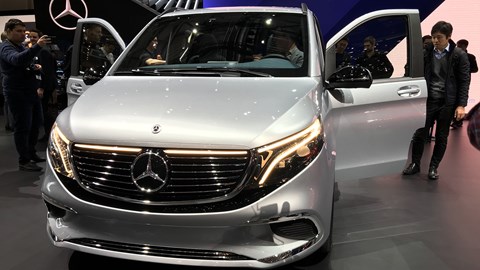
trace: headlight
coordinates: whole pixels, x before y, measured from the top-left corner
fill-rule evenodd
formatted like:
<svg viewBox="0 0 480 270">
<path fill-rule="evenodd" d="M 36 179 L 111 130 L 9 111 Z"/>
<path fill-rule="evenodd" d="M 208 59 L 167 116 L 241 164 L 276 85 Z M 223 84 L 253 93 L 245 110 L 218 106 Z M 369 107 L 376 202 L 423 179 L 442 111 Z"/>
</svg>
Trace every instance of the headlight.
<svg viewBox="0 0 480 270">
<path fill-rule="evenodd" d="M 297 174 L 307 166 L 319 153 L 323 145 L 323 129 L 320 120 L 317 119 L 311 126 L 300 132 L 274 143 L 261 147 L 257 149 L 257 155 L 259 159 L 259 165 L 260 169 L 255 177 L 259 186 L 264 186 L 272 184 L 277 184 L 285 182 Z"/>
<path fill-rule="evenodd" d="M 48 145 L 48 153 L 50 157 L 50 160 L 55 171 L 70 178 L 73 178 L 73 174 L 72 165 L 70 161 L 70 142 L 60 130 L 55 123 L 50 134 L 50 139 Z"/>
</svg>

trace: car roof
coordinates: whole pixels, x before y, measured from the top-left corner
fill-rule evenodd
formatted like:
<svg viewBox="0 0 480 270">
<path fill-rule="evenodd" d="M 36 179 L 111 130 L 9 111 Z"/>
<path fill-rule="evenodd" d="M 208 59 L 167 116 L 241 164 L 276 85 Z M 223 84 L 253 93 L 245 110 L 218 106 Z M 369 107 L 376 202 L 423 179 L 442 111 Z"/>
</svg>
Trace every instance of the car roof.
<svg viewBox="0 0 480 270">
<path fill-rule="evenodd" d="M 302 14 L 301 8 L 287 7 L 272 7 L 250 6 L 237 6 L 233 7 L 222 7 L 206 8 L 196 9 L 180 10 L 160 15 L 162 17 L 168 17 L 182 15 L 200 14 L 219 13 L 229 13 L 248 12 L 252 13 L 257 12 L 264 12 L 287 13 Z"/>
</svg>

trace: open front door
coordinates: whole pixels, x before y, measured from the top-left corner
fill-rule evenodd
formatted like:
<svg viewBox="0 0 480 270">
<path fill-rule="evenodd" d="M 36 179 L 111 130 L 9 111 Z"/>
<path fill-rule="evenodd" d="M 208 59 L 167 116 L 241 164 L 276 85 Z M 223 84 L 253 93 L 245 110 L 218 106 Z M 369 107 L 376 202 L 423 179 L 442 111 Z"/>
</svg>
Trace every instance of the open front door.
<svg viewBox="0 0 480 270">
<path fill-rule="evenodd" d="M 369 69 L 373 77 L 373 83 L 369 88 L 343 89 L 330 89 L 324 93 L 328 108 L 326 121 L 335 141 L 336 163 L 336 179 L 357 179 L 392 173 L 400 173 L 406 163 L 410 143 L 413 133 L 424 124 L 427 89 L 423 74 L 423 48 L 421 40 L 420 22 L 417 10 L 384 10 L 365 15 L 352 22 L 328 42 L 326 54 L 326 79 L 338 68 L 347 65 L 361 65 Z M 342 48 L 346 48 L 342 55 Z"/>
<path fill-rule="evenodd" d="M 125 48 L 125 44 L 115 29 L 107 22 L 101 19 L 96 18 L 78 19 L 74 40 L 72 48 L 71 63 L 71 73 L 68 79 L 66 89 L 68 100 L 68 105 L 72 104 L 77 100 L 79 96 L 87 90 L 94 80 L 91 80 L 91 74 L 96 74 L 101 77 L 111 66 Z"/>
</svg>

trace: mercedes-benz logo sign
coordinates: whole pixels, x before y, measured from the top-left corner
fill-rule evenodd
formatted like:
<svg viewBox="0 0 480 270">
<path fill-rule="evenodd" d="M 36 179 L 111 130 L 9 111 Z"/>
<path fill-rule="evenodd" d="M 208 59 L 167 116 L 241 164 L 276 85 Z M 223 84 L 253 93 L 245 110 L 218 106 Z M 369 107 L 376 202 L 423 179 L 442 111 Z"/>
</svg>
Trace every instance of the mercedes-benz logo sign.
<svg viewBox="0 0 480 270">
<path fill-rule="evenodd" d="M 88 9 L 86 3 L 82 0 L 73 0 L 76 1 L 81 1 L 84 7 L 85 12 L 83 17 L 76 12 L 72 9 L 70 0 L 63 0 L 61 1 L 65 1 L 65 8 L 62 12 L 55 16 L 53 15 L 52 8 L 53 4 L 56 0 L 51 0 L 49 6 L 49 10 L 50 16 L 53 22 L 58 26 L 63 29 L 68 30 L 75 30 L 76 28 L 75 26 L 71 27 L 68 27 L 63 25 L 58 22 L 59 19 L 66 16 L 70 16 L 75 17 L 78 19 L 87 18 L 88 16 Z"/>
<path fill-rule="evenodd" d="M 142 191 L 148 193 L 155 192 L 161 189 L 166 183 L 168 176 L 168 166 L 164 158 L 157 153 L 155 153 L 150 150 L 150 151 L 145 152 L 136 157 L 131 167 L 131 177 L 135 185 Z"/>
<path fill-rule="evenodd" d="M 152 128 L 152 132 L 153 134 L 157 134 L 161 132 L 162 127 L 158 124 L 155 124 Z"/>
</svg>

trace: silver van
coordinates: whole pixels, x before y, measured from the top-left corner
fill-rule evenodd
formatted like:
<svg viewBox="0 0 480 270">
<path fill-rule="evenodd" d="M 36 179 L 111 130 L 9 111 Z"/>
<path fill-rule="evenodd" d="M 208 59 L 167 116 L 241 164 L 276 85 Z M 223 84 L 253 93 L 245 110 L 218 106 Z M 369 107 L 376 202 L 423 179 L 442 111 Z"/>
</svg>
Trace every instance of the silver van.
<svg viewBox="0 0 480 270">
<path fill-rule="evenodd" d="M 47 152 L 48 160 L 42 188 L 43 197 L 48 210 L 47 231 L 54 245 L 84 252 L 126 259 L 171 264 L 222 267 L 272 268 L 329 252 L 332 246 L 333 197 L 335 180 L 359 179 L 385 174 L 400 173 L 406 162 L 409 143 L 414 130 L 423 125 L 427 91 L 423 75 L 423 59 L 419 16 L 417 10 L 382 10 L 365 15 L 350 23 L 325 44 L 315 16 L 305 5 L 300 8 L 254 7 L 220 8 L 170 12 L 154 18 L 125 49 L 119 34 L 105 21 L 98 19 L 79 19 L 72 58 L 72 73 L 67 86 L 71 105 L 60 114 L 51 132 Z M 364 38 L 372 36 L 376 39 L 375 53 L 386 57 L 393 68 L 355 65 L 364 50 Z M 341 40 L 349 40 L 345 52 L 350 60 L 339 66 L 335 45 Z M 381 77 L 371 76 L 380 69 L 389 74 Z"/>
</svg>

